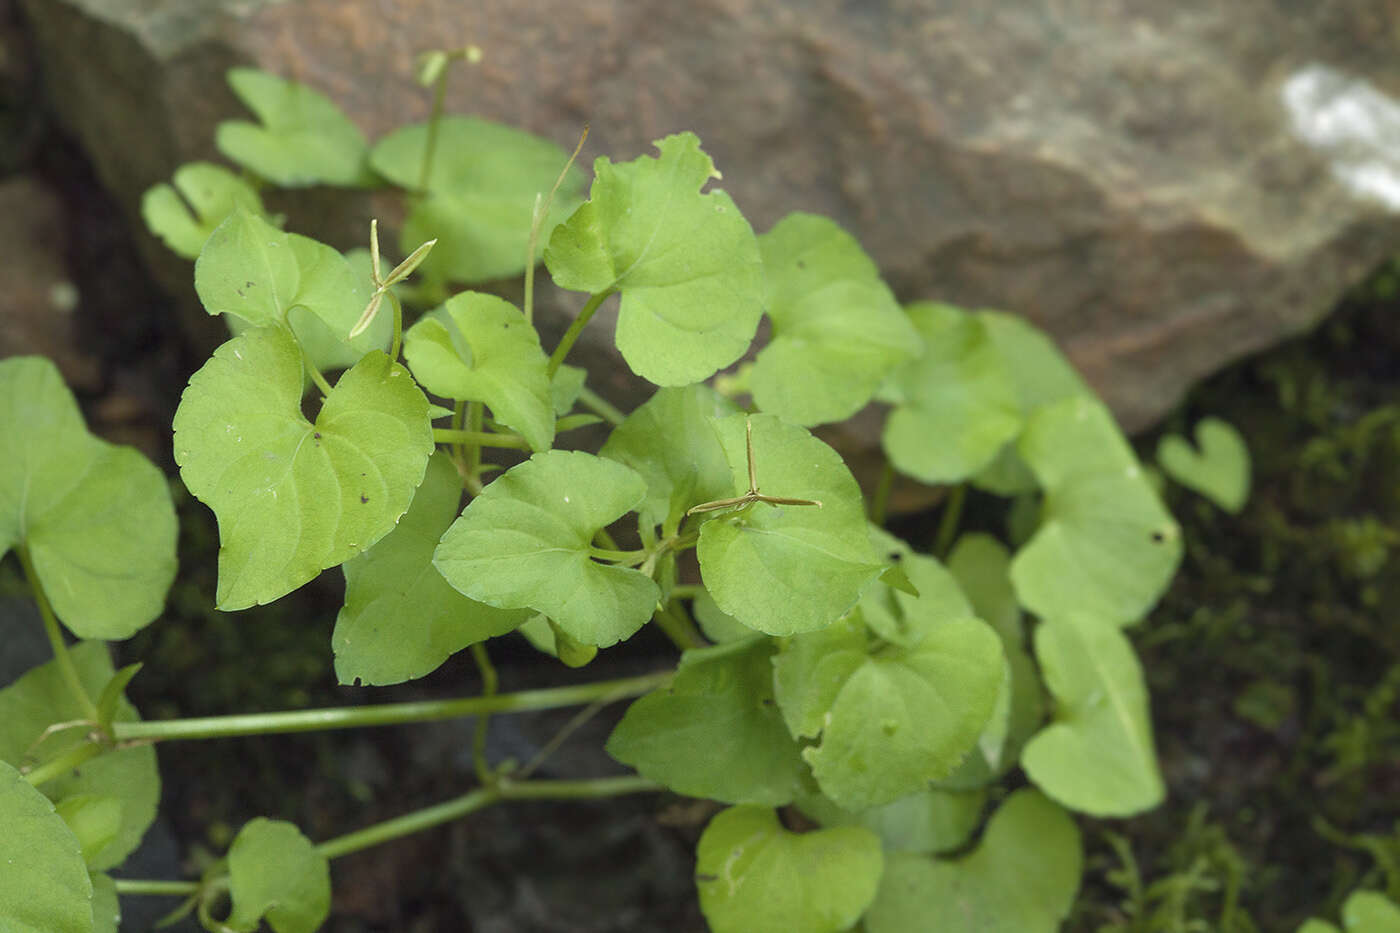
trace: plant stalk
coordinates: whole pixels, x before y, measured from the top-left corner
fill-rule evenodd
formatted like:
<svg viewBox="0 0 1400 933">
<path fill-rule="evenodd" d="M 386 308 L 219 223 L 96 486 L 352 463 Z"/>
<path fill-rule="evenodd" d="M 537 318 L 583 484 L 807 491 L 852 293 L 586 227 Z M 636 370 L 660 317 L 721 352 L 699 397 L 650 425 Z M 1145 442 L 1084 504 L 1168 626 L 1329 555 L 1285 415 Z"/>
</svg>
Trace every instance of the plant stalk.
<svg viewBox="0 0 1400 933">
<path fill-rule="evenodd" d="M 547 373 L 552 380 L 586 325 L 602 303 L 613 294 L 613 290 L 609 289 L 593 294 L 566 331 L 548 361 Z"/>
<path fill-rule="evenodd" d="M 458 430 L 443 428 L 434 428 L 433 435 L 435 443 L 466 444 L 468 451 L 472 448 L 491 447 L 526 450 L 530 449 L 529 444 L 523 437 L 513 434 L 499 434 L 483 431 Z"/>
<path fill-rule="evenodd" d="M 69 750 L 58 757 L 23 774 L 24 779 L 32 786 L 36 787 L 46 782 L 63 776 L 86 761 L 100 754 L 103 750 L 101 746 L 92 742 L 86 742 Z"/>
<path fill-rule="evenodd" d="M 489 766 L 486 756 L 486 747 L 491 713 L 487 712 L 476 717 L 473 741 L 473 761 L 478 780 L 486 787 L 493 787 L 497 782 L 497 776 Z M 482 642 L 476 642 L 469 647 L 482 679 L 482 698 L 497 696 L 499 680 L 497 673 Z"/>
<path fill-rule="evenodd" d="M 622 424 L 626 417 L 621 411 L 595 392 L 584 386 L 580 391 L 579 400 L 584 406 L 614 426 Z"/>
<path fill-rule="evenodd" d="M 16 549 L 24 575 L 28 581 L 61 676 L 80 705 L 86 718 L 96 721 L 98 717 L 96 705 L 82 684 L 79 674 L 65 643 L 58 621 L 37 574 L 26 546 L 21 546 Z"/>
</svg>

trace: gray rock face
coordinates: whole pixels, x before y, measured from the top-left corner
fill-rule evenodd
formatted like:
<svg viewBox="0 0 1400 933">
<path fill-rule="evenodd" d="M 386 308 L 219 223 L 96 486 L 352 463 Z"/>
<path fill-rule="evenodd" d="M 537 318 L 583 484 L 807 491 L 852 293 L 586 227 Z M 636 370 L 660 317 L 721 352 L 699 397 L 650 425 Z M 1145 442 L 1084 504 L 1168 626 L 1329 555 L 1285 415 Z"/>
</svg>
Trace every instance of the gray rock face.
<svg viewBox="0 0 1400 933">
<path fill-rule="evenodd" d="M 482 65 L 453 74 L 448 107 L 525 127 L 570 148 L 584 122 L 593 126 L 587 152 L 629 159 L 665 133 L 694 128 L 725 174 L 724 184 L 760 232 L 795 208 L 827 214 L 859 236 L 904 299 L 934 298 L 1019 312 L 1052 332 L 1129 428 L 1141 427 L 1173 405 L 1186 386 L 1229 361 L 1307 327 L 1400 241 L 1394 115 L 1400 88 L 1396 0 L 1345 0 L 1324 4 L 1279 0 L 884 0 L 775 4 L 746 0 L 547 0 L 521 5 L 441 0 L 389 4 L 362 0 L 26 0 L 54 99 L 113 189 L 133 209 L 140 192 L 187 159 L 211 156 L 216 121 L 241 112 L 221 79 L 227 66 L 249 62 L 310 83 L 336 99 L 372 137 L 427 113 L 427 99 L 412 81 L 412 56 L 422 49 L 473 42 L 486 51 Z M 367 203 L 338 216 L 361 231 Z M 324 232 L 294 212 L 297 229 Z"/>
</svg>

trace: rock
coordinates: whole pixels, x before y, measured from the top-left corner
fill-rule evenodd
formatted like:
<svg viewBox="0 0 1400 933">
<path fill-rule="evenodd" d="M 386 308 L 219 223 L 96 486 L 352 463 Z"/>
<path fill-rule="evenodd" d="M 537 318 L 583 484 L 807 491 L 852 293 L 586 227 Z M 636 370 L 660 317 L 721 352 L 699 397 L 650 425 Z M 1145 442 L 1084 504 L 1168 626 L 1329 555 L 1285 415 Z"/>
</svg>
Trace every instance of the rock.
<svg viewBox="0 0 1400 933">
<path fill-rule="evenodd" d="M 586 121 L 593 126 L 587 153 L 631 158 L 668 131 L 695 129 L 725 173 L 724 184 L 761 232 L 794 208 L 829 214 L 861 238 L 905 299 L 933 298 L 1018 311 L 1053 333 L 1130 429 L 1142 427 L 1171 407 L 1188 385 L 1233 359 L 1306 328 L 1395 246 L 1400 220 L 1381 183 L 1355 183 L 1356 150 L 1383 144 L 1366 131 L 1309 132 L 1330 108 L 1380 125 L 1400 88 L 1393 24 L 1400 9 L 1396 0 L 1340 0 L 1330 3 L 1109 0 L 902 0 L 790 3 L 557 0 L 507 8 L 448 0 L 389 5 L 362 0 L 204 0 L 26 0 L 53 100 L 132 215 L 140 192 L 186 160 L 211 156 L 214 124 L 240 111 L 221 79 L 226 67 L 246 61 L 308 82 L 335 98 L 372 137 L 426 114 L 427 98 L 411 79 L 414 52 L 472 42 L 486 50 L 481 65 L 453 73 L 449 106 L 525 127 L 569 147 Z M 294 228 L 319 234 L 313 213 L 292 215 Z M 341 216 L 359 228 L 369 208 L 361 202 Z M 1300 92 L 1296 80 L 1332 68 Z M 1361 157 L 1397 177 L 1394 164 Z"/>
</svg>

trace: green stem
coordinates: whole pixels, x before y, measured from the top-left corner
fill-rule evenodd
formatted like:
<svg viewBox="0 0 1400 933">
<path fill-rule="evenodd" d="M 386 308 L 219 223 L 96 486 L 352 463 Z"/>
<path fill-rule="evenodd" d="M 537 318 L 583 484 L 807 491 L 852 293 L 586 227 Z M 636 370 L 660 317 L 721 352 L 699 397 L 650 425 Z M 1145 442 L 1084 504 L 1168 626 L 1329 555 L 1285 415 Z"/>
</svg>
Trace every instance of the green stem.
<svg viewBox="0 0 1400 933">
<path fill-rule="evenodd" d="M 513 434 L 498 434 L 490 432 L 434 428 L 433 432 L 434 442 L 439 443 L 461 444 L 478 447 L 491 447 L 529 450 L 529 444 L 523 437 Z"/>
<path fill-rule="evenodd" d="M 115 878 L 113 879 L 118 895 L 190 896 L 200 892 L 200 883 L 193 881 L 181 881 Z"/>
<path fill-rule="evenodd" d="M 26 546 L 21 546 L 16 549 L 25 577 L 28 581 L 61 676 L 67 683 L 70 691 L 78 702 L 86 718 L 98 720 L 98 712 L 94 702 L 83 685 L 79 674 L 65 643 L 57 619 L 37 574 Z"/>
<path fill-rule="evenodd" d="M 479 479 L 482 456 L 482 445 L 478 443 L 463 443 L 463 448 L 465 456 L 465 466 L 469 476 Z M 466 424 L 465 433 L 482 434 L 482 423 L 484 415 L 482 402 L 473 401 L 468 404 L 466 415 Z"/>
<path fill-rule="evenodd" d="M 587 704 L 601 696 L 613 695 L 622 698 L 641 695 L 667 682 L 674 673 L 668 671 L 643 676 L 562 687 L 523 691 L 492 696 L 365 706 L 168 720 L 127 721 L 113 723 L 114 739 L 118 742 L 140 739 L 165 740 L 204 739 L 265 734 L 291 733 L 424 722 L 494 713 L 550 709 Z"/>
<path fill-rule="evenodd" d="M 585 386 L 580 389 L 579 401 L 586 407 L 614 426 L 619 425 L 624 421 L 626 416 L 617 408 L 596 393 Z"/>
<path fill-rule="evenodd" d="M 486 757 L 486 747 L 490 718 L 490 712 L 480 714 L 476 719 L 473 742 L 473 760 L 477 778 L 484 785 L 491 788 L 496 782 L 496 776 L 489 766 Z M 482 697 L 490 697 L 497 695 L 499 681 L 497 673 L 489 658 L 483 643 L 477 642 L 470 646 L 472 655 L 482 678 Z"/>
<path fill-rule="evenodd" d="M 27 772 L 23 776 L 28 783 L 36 787 L 50 780 L 67 775 L 72 770 L 84 762 L 102 753 L 102 746 L 91 742 L 86 742 L 73 748 L 56 758 Z"/>
<path fill-rule="evenodd" d="M 323 397 L 328 397 L 332 390 L 332 387 L 314 363 L 304 347 L 298 342 L 298 346 L 305 369 Z"/>
<path fill-rule="evenodd" d="M 672 605 L 669 604 L 656 610 L 654 617 L 658 625 L 681 651 L 704 647 L 708 643 L 689 619 Z"/>
<path fill-rule="evenodd" d="M 426 191 L 432 163 L 434 159 L 440 125 L 444 110 L 447 73 L 449 69 L 444 67 L 435 82 L 422 163 L 421 162 L 417 190 L 420 195 Z"/>
<path fill-rule="evenodd" d="M 390 291 L 385 294 L 389 300 L 393 314 L 393 335 L 389 357 L 391 361 L 397 362 L 401 351 L 403 334 L 403 316 L 402 305 L 394 292 Z"/>
<path fill-rule="evenodd" d="M 640 564 L 651 554 L 647 549 L 631 550 L 615 550 L 590 546 L 589 551 L 590 556 L 599 560 L 632 564 Z"/>
<path fill-rule="evenodd" d="M 704 586 L 700 584 L 675 584 L 671 590 L 671 597 L 673 600 L 678 599 L 694 599 L 701 595 L 705 590 Z"/>
<path fill-rule="evenodd" d="M 328 859 L 338 858 L 397 838 L 455 820 L 490 805 L 503 801 L 533 799 L 586 799 L 663 791 L 663 786 L 640 776 L 627 776 L 571 781 L 532 781 L 513 785 L 505 781 L 495 787 L 478 789 L 454 799 L 329 840 L 316 846 L 317 851 Z"/>
<path fill-rule="evenodd" d="M 872 499 L 870 510 L 870 521 L 877 526 L 884 526 L 894 479 L 894 470 L 891 463 L 887 459 L 883 465 Z"/>
<path fill-rule="evenodd" d="M 592 295 L 564 334 L 559 344 L 552 353 L 548 362 L 547 373 L 552 380 L 560 366 L 577 340 L 583 329 L 602 303 L 613 294 L 613 290 L 609 289 Z"/>
<path fill-rule="evenodd" d="M 966 484 L 959 484 L 952 489 L 944 505 L 939 527 L 932 554 L 941 560 L 945 559 L 956 535 L 965 501 L 967 488 Z"/>
</svg>

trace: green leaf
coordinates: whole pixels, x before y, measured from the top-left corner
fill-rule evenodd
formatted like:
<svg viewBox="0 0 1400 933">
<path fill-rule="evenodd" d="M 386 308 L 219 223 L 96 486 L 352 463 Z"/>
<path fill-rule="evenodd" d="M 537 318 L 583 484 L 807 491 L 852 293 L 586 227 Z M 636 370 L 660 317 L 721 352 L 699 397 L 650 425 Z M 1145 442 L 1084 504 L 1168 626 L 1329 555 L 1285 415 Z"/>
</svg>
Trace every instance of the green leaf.
<svg viewBox="0 0 1400 933">
<path fill-rule="evenodd" d="M 754 631 L 719 609 L 707 591 L 702 589 L 692 602 L 692 613 L 703 634 L 712 642 L 719 644 L 747 639 L 754 636 Z"/>
<path fill-rule="evenodd" d="M 404 336 L 404 356 L 417 379 L 430 393 L 457 400 L 486 402 L 496 419 L 522 435 L 536 452 L 549 449 L 555 436 L 555 415 L 547 359 L 540 346 L 538 334 L 515 306 L 497 296 L 467 291 L 450 298 L 441 309 L 419 320 Z"/>
<path fill-rule="evenodd" d="M 409 509 L 392 531 L 367 551 L 343 564 L 346 581 L 345 605 L 338 614 L 332 640 L 337 678 L 344 684 L 386 685 L 421 678 L 437 668 L 450 656 L 472 644 L 513 631 L 530 618 L 529 610 L 502 610 L 466 598 L 451 587 L 431 563 L 437 543 L 459 513 L 462 489 L 455 467 L 444 453 L 431 456 L 422 482 Z"/>
<path fill-rule="evenodd" d="M 388 348 L 392 332 L 392 315 L 381 313 L 367 331 L 350 340 L 348 335 L 366 307 L 371 294 L 370 281 L 360 261 L 353 263 L 330 247 L 304 236 L 286 233 L 247 211 L 237 209 L 209 238 L 195 265 L 195 288 L 206 310 L 210 315 L 226 314 L 231 330 L 238 334 L 248 327 L 288 327 L 320 369 L 350 368 L 370 350 Z"/>
<path fill-rule="evenodd" d="M 123 805 L 122 801 L 115 797 L 95 794 L 71 794 L 58 801 L 54 809 L 77 837 L 85 863 L 89 863 L 100 853 L 115 841 L 121 828 Z"/>
<path fill-rule="evenodd" d="M 233 911 L 223 925 L 244 933 L 253 933 L 263 917 L 276 933 L 314 933 L 329 915 L 331 892 L 328 861 L 295 826 L 286 822 L 257 818 L 244 825 L 231 845 L 227 858 Z"/>
<path fill-rule="evenodd" d="M 1199 453 L 1184 439 L 1175 435 L 1164 436 L 1157 447 L 1157 460 L 1164 471 L 1176 481 L 1198 492 L 1228 512 L 1238 513 L 1247 499 L 1250 486 L 1250 458 L 1248 448 L 1241 433 L 1227 422 L 1214 417 L 1202 419 L 1196 426 L 1195 433 Z"/>
<path fill-rule="evenodd" d="M 58 618 L 80 638 L 127 639 L 159 615 L 176 570 L 176 518 L 165 476 L 135 449 L 108 444 L 87 431 L 77 404 L 52 361 L 39 357 L 13 357 L 0 362 L 0 435 L 13 440 L 0 463 L 0 557 L 17 547 L 27 549 L 36 574 Z"/>
<path fill-rule="evenodd" d="M 776 506 L 761 502 L 737 511 L 712 513 L 699 532 L 698 553 L 703 581 L 720 609 L 753 629 L 777 636 L 820 629 L 846 613 L 885 568 L 869 542 L 861 493 L 840 455 L 802 428 L 766 415 L 751 416 L 757 482 L 769 495 L 817 500 L 822 506 Z M 743 494 L 748 487 L 745 433 L 746 415 L 736 415 L 714 421 L 731 471 L 730 497 Z"/>
<path fill-rule="evenodd" d="M 56 802 L 75 797 L 104 797 L 120 801 L 121 815 L 118 831 L 108 842 L 89 853 L 88 865 L 96 871 L 118 866 L 137 847 L 155 816 L 161 788 L 154 749 L 149 746 L 135 746 L 110 751 L 82 763 L 70 772 L 43 785 L 44 792 Z M 31 670 L 0 692 L 0 759 L 13 765 L 42 765 L 59 757 L 85 741 L 88 728 L 69 728 L 44 734 L 50 725 L 84 719 L 87 714 L 53 660 Z M 99 642 L 84 642 L 70 648 L 70 654 L 88 697 L 95 697 L 115 674 L 105 645 Z M 124 699 L 116 705 L 115 722 L 134 721 L 140 717 Z"/>
<path fill-rule="evenodd" d="M 936 786 L 946 790 L 970 790 L 986 786 L 1010 771 L 1018 762 L 1022 749 L 1040 727 L 1045 715 L 1045 700 L 1039 673 L 1025 648 L 1003 643 L 1005 666 L 992 717 L 984 728 L 976 744 L 953 774 L 936 782 Z"/>
<path fill-rule="evenodd" d="M 929 781 L 947 776 L 970 750 L 993 711 L 1003 673 L 1001 644 L 988 625 L 974 618 L 947 620 L 931 627 L 915 648 L 887 645 L 875 653 L 863 626 L 853 617 L 822 631 L 791 638 L 775 662 L 775 696 L 793 736 L 821 739 L 803 752 L 823 793 L 844 809 L 859 811 L 886 804 L 925 788 Z"/>
<path fill-rule="evenodd" d="M 607 750 L 614 758 L 679 793 L 727 802 L 778 806 L 792 801 L 803 766 L 796 743 L 789 735 L 773 700 L 772 659 L 776 651 L 771 639 L 753 638 L 745 641 L 685 652 L 673 683 L 635 701 L 607 741 Z"/>
<path fill-rule="evenodd" d="M 1048 688 L 1056 701 L 1055 721 L 1033 736 L 1020 758 L 1029 778 L 1047 794 L 1069 808 L 1098 817 L 1123 817 L 1149 810 L 1161 802 L 1165 792 L 1154 749 L 1147 694 L 1141 668 L 1128 640 L 1118 629 L 1083 612 L 1041 622 L 1035 636 L 1036 653 Z"/>
<path fill-rule="evenodd" d="M 792 213 L 759 238 L 766 286 L 768 315 L 773 327 L 771 342 L 758 354 L 750 379 L 756 406 L 791 422 L 808 426 L 845 420 L 869 402 L 890 370 L 919 355 L 923 348 L 921 338 L 857 241 L 832 220 L 812 214 Z"/>
<path fill-rule="evenodd" d="M 562 417 L 571 411 L 581 394 L 586 381 L 587 370 L 566 364 L 562 364 L 555 374 L 550 386 L 551 399 L 556 416 Z"/>
<path fill-rule="evenodd" d="M 125 666 L 116 672 L 102 688 L 96 703 L 98 727 L 109 731 L 127 686 L 142 667 L 142 662 Z"/>
<path fill-rule="evenodd" d="M 1097 402 L 1083 397 L 1067 399 L 1044 408 L 1032 417 L 1019 443 L 1020 454 L 1033 469 L 1046 494 L 1041 525 L 1012 561 L 1011 576 L 1020 604 L 1041 617 L 1058 617 L 1077 610 L 1124 625 L 1138 621 L 1156 602 L 1174 574 L 1182 553 L 1179 527 L 1162 506 L 1107 409 Z"/>
<path fill-rule="evenodd" d="M 320 184 L 347 186 L 367 186 L 376 183 L 368 169 L 366 137 L 330 99 L 303 84 L 252 68 L 233 68 L 226 74 L 230 88 L 256 116 L 261 125 L 245 121 L 224 121 L 217 127 L 215 143 L 222 154 L 282 187 L 301 187 Z"/>
<path fill-rule="evenodd" d="M 634 372 L 656 384 L 678 386 L 701 381 L 743 356 L 753 338 L 763 310 L 763 282 L 759 249 L 752 230 L 727 193 L 717 189 L 701 195 L 700 189 L 719 173 L 693 133 L 681 133 L 654 142 L 661 155 L 615 165 L 606 158 L 597 159 L 590 199 L 553 233 L 544 258 L 556 286 L 593 293 L 622 292 L 615 343 Z"/>
<path fill-rule="evenodd" d="M 93 892 L 91 906 L 94 933 L 118 933 L 121 914 L 120 906 L 115 884 L 109 876 L 103 873 L 97 872 L 90 875 Z"/>
<path fill-rule="evenodd" d="M 1395 933 L 1400 930 L 1400 906 L 1378 891 L 1361 890 L 1351 894 L 1343 905 L 1342 916 L 1347 933 Z"/>
<path fill-rule="evenodd" d="M 880 637 L 894 644 L 909 647 L 915 646 L 935 627 L 947 621 L 974 616 L 975 612 L 953 575 L 933 557 L 915 552 L 905 542 L 875 526 L 871 526 L 869 532 L 873 545 L 900 568 L 916 591 L 912 594 L 883 581 L 867 590 L 860 603 L 861 612 L 867 626 Z"/>
<path fill-rule="evenodd" d="M 404 368 L 373 351 L 340 378 L 313 424 L 301 414 L 302 364 L 297 346 L 287 333 L 274 329 L 257 329 L 225 342 L 191 379 L 174 418 L 174 456 L 188 489 L 215 512 L 220 528 L 218 607 L 227 611 L 269 602 L 299 587 L 324 570 L 361 553 L 389 532 L 410 504 L 433 448 L 427 401 Z"/>
<path fill-rule="evenodd" d="M 970 602 L 975 615 L 991 624 L 1008 648 L 1020 647 L 1024 642 L 1022 615 L 1010 578 L 1011 555 L 1005 546 L 991 535 L 975 532 L 960 536 L 948 557 L 947 567 Z"/>
<path fill-rule="evenodd" d="M 898 799 L 888 804 L 856 813 L 842 809 L 823 795 L 809 795 L 798 798 L 797 805 L 804 814 L 826 827 L 861 825 L 878 835 L 886 852 L 907 852 L 921 854 L 935 854 L 956 850 L 965 844 L 978 824 L 987 796 L 984 790 L 958 792 L 928 789 Z"/>
<path fill-rule="evenodd" d="M 787 930 L 805 933 L 835 933 L 849 928 L 860 918 L 875 895 L 885 860 L 877 836 L 862 827 L 850 826 L 799 834 L 783 829 L 772 810 L 749 806 L 726 809 L 712 819 L 702 835 L 697 848 L 696 878 L 702 912 L 714 933 L 747 933 L 758 930 Z"/>
<path fill-rule="evenodd" d="M 1006 373 L 1011 377 L 1023 414 L 1029 416 L 1042 407 L 1072 397 L 1093 396 L 1093 392 L 1046 334 L 1021 317 L 1004 312 L 983 310 L 974 314 L 1003 360 Z"/>
<path fill-rule="evenodd" d="M 595 658 L 598 650 L 596 646 L 582 644 L 564 632 L 546 616 L 542 614 L 535 614 L 517 629 L 537 650 L 556 658 L 569 667 L 576 668 L 585 666 Z"/>
<path fill-rule="evenodd" d="M 13 766 L 0 761 L 0 837 L 0 861 L 6 868 L 0 875 L 0 928 L 9 933 L 89 933 L 93 930 L 92 885 L 80 851 L 79 842 L 45 796 L 28 784 Z"/>
<path fill-rule="evenodd" d="M 191 162 L 176 168 L 171 184 L 159 183 L 146 190 L 141 200 L 141 214 L 149 230 L 178 255 L 187 259 L 195 259 L 212 233 L 230 213 L 239 208 L 258 215 L 266 214 L 257 192 L 242 179 L 222 166 L 204 162 Z"/>
<path fill-rule="evenodd" d="M 965 858 L 950 861 L 909 854 L 889 857 L 876 899 L 863 920 L 869 933 L 925 933 L 932 917 L 938 917 L 938 933 L 987 933 L 1001 931 L 1020 933 L 1055 933 L 1069 912 L 1080 883 L 1083 863 L 1082 845 L 1078 828 L 1063 810 L 1032 789 L 1014 792 L 992 817 L 977 849 Z"/>
<path fill-rule="evenodd" d="M 642 477 L 623 465 L 582 452 L 547 451 L 506 471 L 473 500 L 443 537 L 433 563 L 454 588 L 473 599 L 502 608 L 530 608 L 548 615 L 562 630 L 582 643 L 605 647 L 630 636 L 652 616 L 659 594 L 655 582 L 637 570 L 594 562 L 589 553 L 596 532 L 638 506 L 646 491 Z"/>
<path fill-rule="evenodd" d="M 924 342 L 924 354 L 896 372 L 891 380 L 895 392 L 902 400 L 889 415 L 881 441 L 895 469 L 922 482 L 933 484 L 961 482 L 993 462 L 1002 446 L 1020 432 L 1022 421 L 1014 383 L 994 343 L 979 319 L 951 306 L 921 301 L 905 309 Z"/>
<path fill-rule="evenodd" d="M 569 155 L 550 141 L 513 128 L 470 117 L 448 116 L 439 121 L 430 174 L 423 185 L 421 176 L 424 152 L 430 134 L 426 123 L 400 128 L 375 143 L 370 158 L 375 169 L 394 183 L 410 191 L 427 190 L 413 201 L 399 240 L 406 253 L 429 238 L 439 241 L 420 269 L 430 277 L 465 282 L 481 282 L 519 275 L 524 269 L 536 195 L 551 190 Z M 556 194 L 543 228 L 545 234 L 579 205 L 582 174 L 573 167 Z"/>
<path fill-rule="evenodd" d="M 642 523 L 649 526 L 677 525 L 688 507 L 730 495 L 732 480 L 730 465 L 710 422 L 737 412 L 737 406 L 705 385 L 695 385 L 682 388 L 662 388 L 630 414 L 611 434 L 598 454 L 626 465 L 637 471 L 647 483 L 647 495 L 638 510 Z"/>
</svg>

